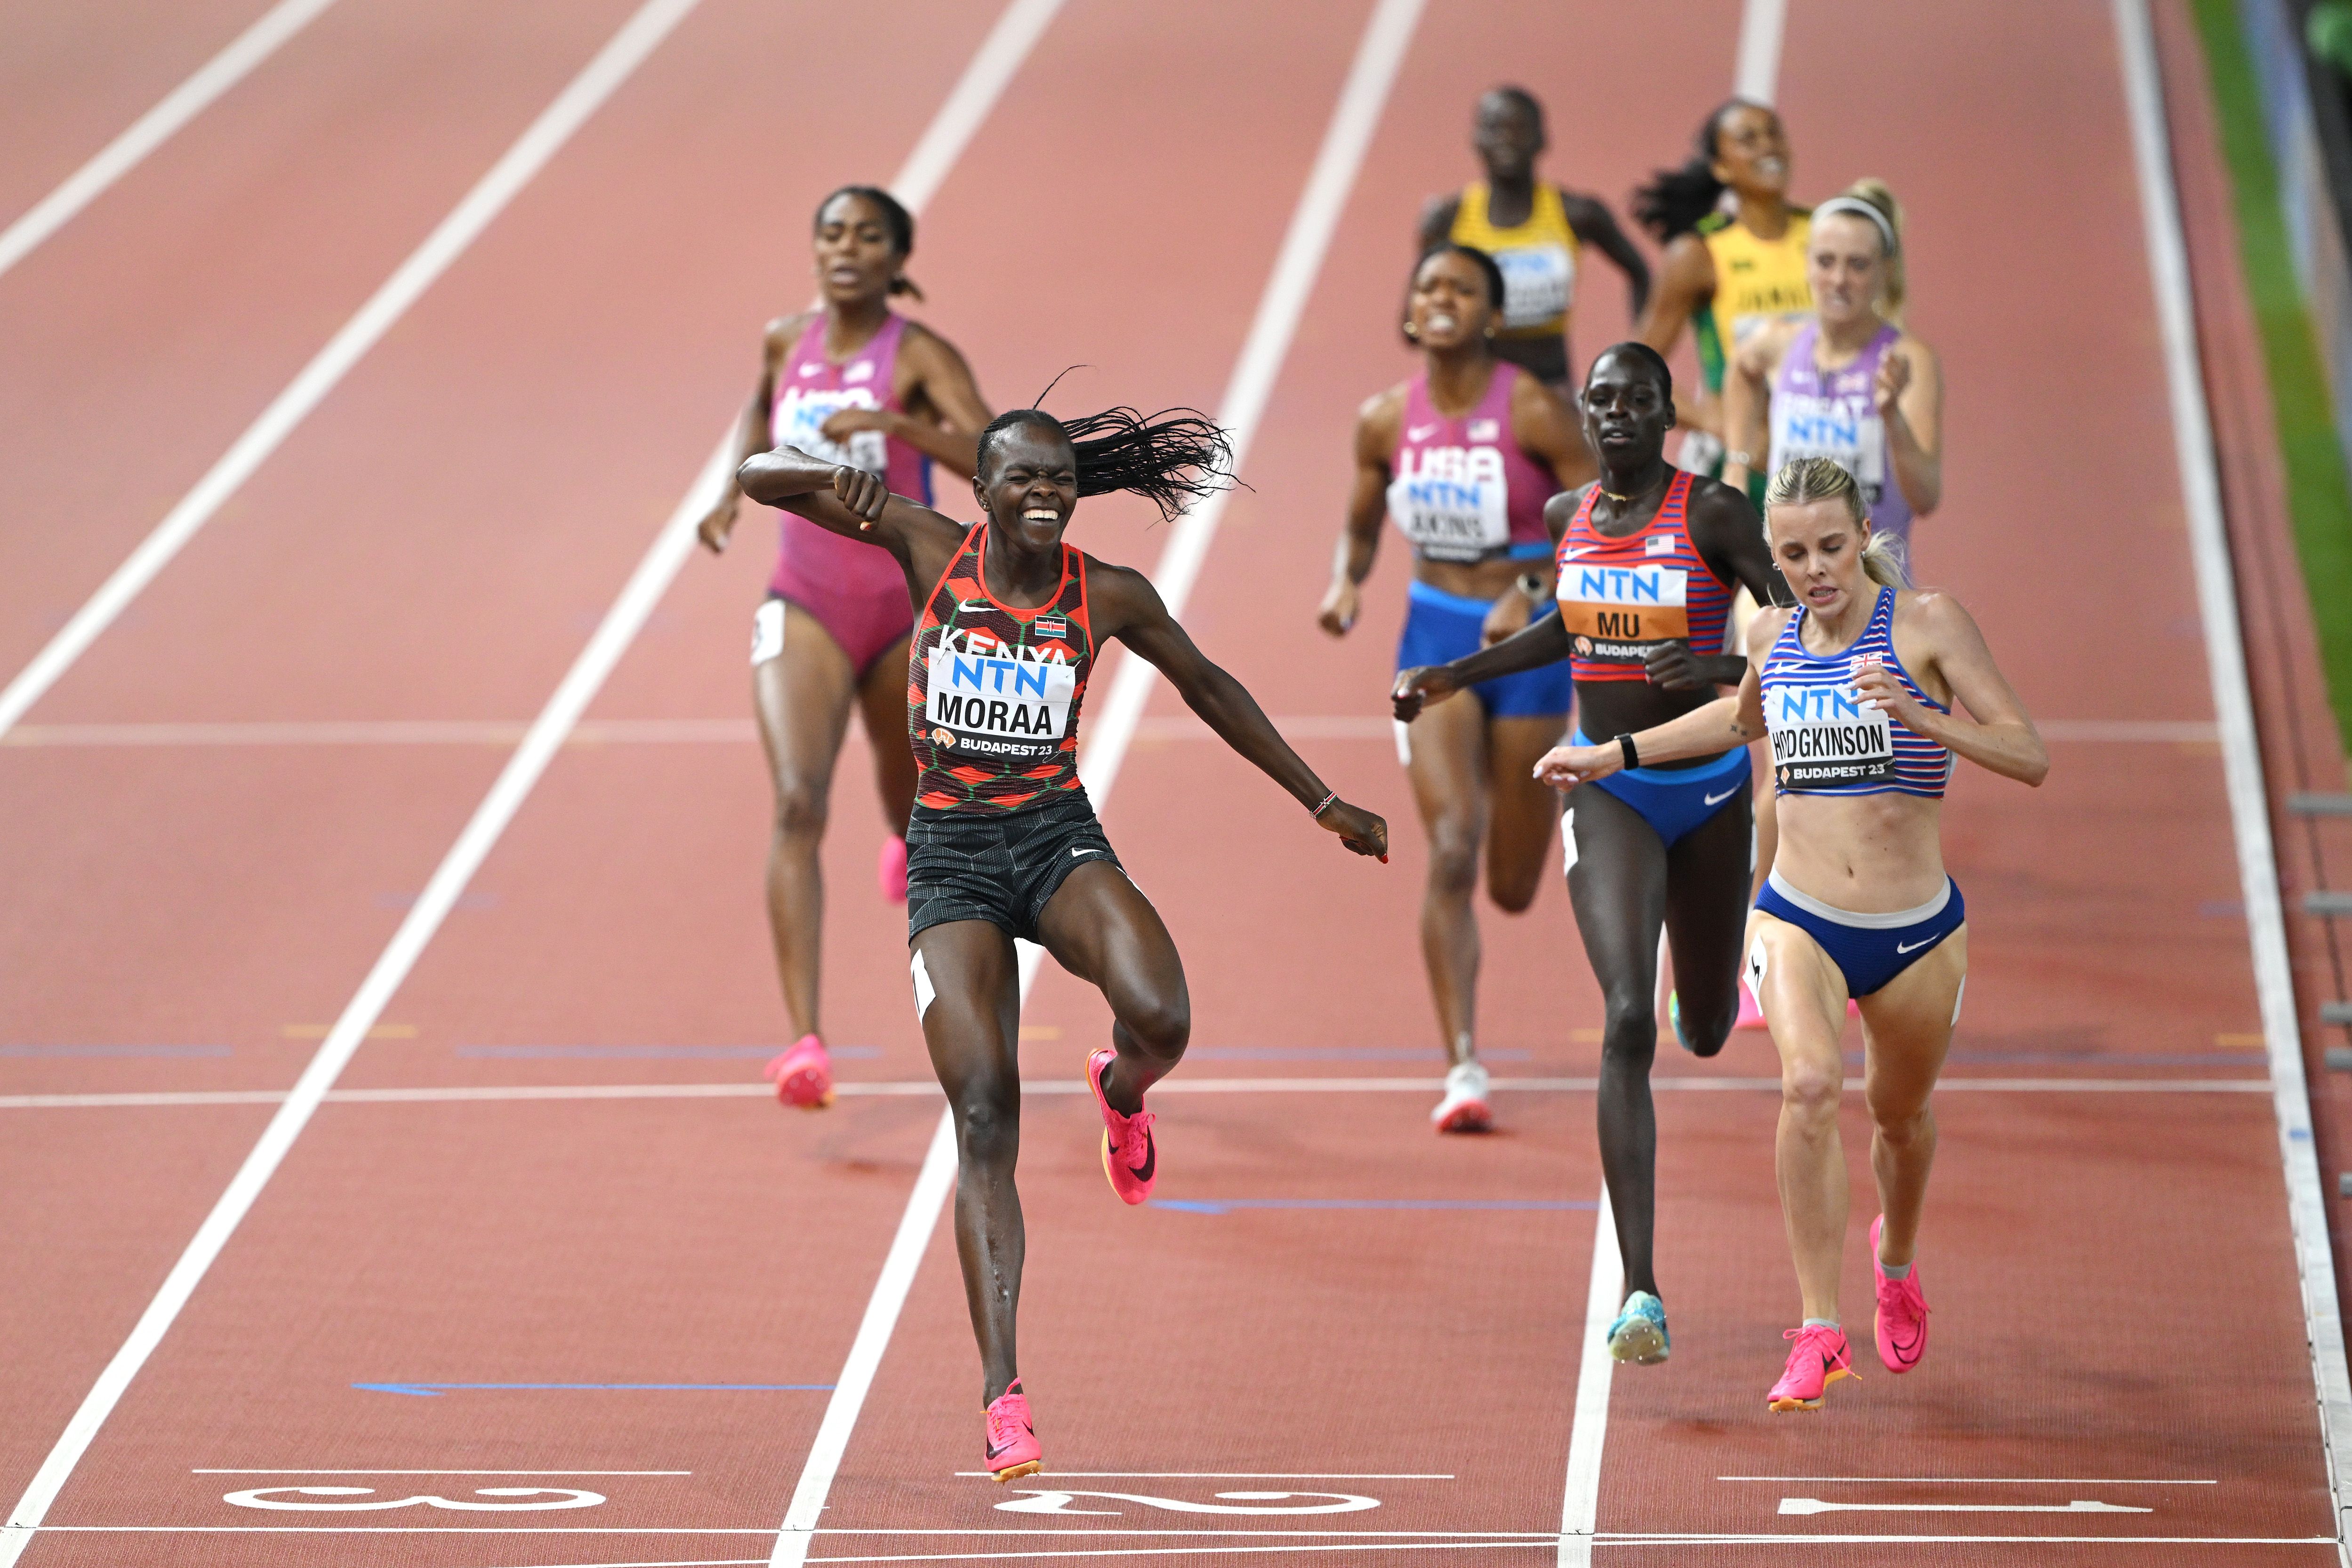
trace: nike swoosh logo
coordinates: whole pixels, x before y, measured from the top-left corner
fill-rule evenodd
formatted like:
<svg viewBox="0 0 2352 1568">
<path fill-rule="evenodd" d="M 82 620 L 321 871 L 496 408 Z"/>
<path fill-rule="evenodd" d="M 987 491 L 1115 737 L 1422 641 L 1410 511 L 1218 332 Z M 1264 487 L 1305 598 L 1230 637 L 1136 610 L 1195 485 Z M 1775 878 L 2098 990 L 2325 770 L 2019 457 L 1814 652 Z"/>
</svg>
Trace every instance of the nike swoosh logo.
<svg viewBox="0 0 2352 1568">
<path fill-rule="evenodd" d="M 1710 807 L 1720 803 L 1738 792 L 1737 785 L 1718 795 L 1707 795 L 1703 797 L 1704 804 Z"/>
<path fill-rule="evenodd" d="M 1009 1451 L 1015 1445 L 1009 1443 L 1001 1447 L 993 1446 L 989 1447 L 987 1450 L 987 1458 L 992 1459 Z"/>
<path fill-rule="evenodd" d="M 1075 858 L 1100 852 L 1087 848 L 1079 847 L 1074 847 L 1070 852 Z"/>
<path fill-rule="evenodd" d="M 1931 944 L 1939 938 L 1931 937 L 1916 944 L 1906 945 L 1898 943 L 1896 949 L 1898 955 L 1906 954 Z"/>
<path fill-rule="evenodd" d="M 1156 1166 L 1156 1138 L 1148 1137 L 1146 1157 L 1140 1166 L 1130 1167 L 1137 1180 L 1147 1183 L 1151 1181 Z"/>
<path fill-rule="evenodd" d="M 1425 439 L 1439 428 L 1435 423 L 1424 426 L 1409 428 L 1407 434 L 1408 439 L 1418 442 Z"/>
</svg>

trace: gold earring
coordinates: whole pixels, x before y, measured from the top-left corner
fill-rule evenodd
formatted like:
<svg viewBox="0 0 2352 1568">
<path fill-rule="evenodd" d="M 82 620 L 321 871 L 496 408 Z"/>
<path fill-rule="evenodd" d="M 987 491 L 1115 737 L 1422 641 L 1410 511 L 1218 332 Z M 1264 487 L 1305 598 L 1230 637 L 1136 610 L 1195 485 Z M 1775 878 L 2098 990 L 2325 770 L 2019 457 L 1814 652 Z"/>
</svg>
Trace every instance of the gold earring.
<svg viewBox="0 0 2352 1568">
<path fill-rule="evenodd" d="M 1405 337 L 1410 340 L 1418 341 L 1419 334 L 1417 326 L 1410 320 L 1406 320 L 1402 325 L 1402 330 Z"/>
</svg>

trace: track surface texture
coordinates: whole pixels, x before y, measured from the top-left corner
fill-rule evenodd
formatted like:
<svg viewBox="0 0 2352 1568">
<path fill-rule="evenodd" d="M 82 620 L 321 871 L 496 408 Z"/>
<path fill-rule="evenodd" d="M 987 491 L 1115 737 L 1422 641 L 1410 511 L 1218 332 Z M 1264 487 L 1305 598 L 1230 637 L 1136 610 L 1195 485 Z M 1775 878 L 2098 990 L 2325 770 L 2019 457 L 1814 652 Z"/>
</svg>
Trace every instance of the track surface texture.
<svg viewBox="0 0 2352 1568">
<path fill-rule="evenodd" d="M 1386 724 L 1383 693 L 1402 614 L 1402 553 L 1391 542 L 1346 642 L 1316 630 L 1356 408 L 1413 367 L 1391 327 L 1420 201 L 1460 183 L 1472 100 L 1517 78 L 1550 107 L 1549 176 L 1619 204 L 1639 177 L 1677 159 L 1734 75 L 1741 6 L 1427 0 L 1332 232 L 1184 619 L 1349 797 L 1388 813 L 1398 851 L 1385 868 L 1345 853 L 1155 688 L 1104 818 L 1183 951 L 1194 1049 L 1154 1104 L 1162 1142 L 1159 1202 L 1128 1210 L 1106 1192 L 1079 1071 L 1108 1018 L 1049 963 L 1025 1008 L 1024 1364 L 1047 1473 L 1002 1490 L 973 1475 L 979 1435 L 975 1359 L 950 1236 L 929 1231 L 909 1291 L 842 1451 L 806 1561 L 2315 1564 L 2339 1558 L 2116 33 L 2097 0 L 1965 7 L 1788 0 L 1777 96 L 1817 200 L 1865 172 L 1885 178 L 1908 209 L 1913 326 L 1942 352 L 1949 391 L 1943 511 L 1919 535 L 1920 574 L 1969 603 L 2045 725 L 2055 760 L 2038 793 L 1962 768 L 1945 816 L 1970 907 L 1971 983 L 1921 1252 L 1935 1354 L 1898 1381 L 1867 1353 L 1865 1124 L 1849 1095 L 1855 1188 L 1845 1306 L 1864 1371 L 1816 1416 L 1768 1416 L 1796 1306 L 1771 1173 L 1776 1063 L 1761 1033 L 1659 1064 L 1660 1270 L 1675 1334 L 1670 1364 L 1578 1394 L 1601 1178 L 1591 1129 L 1601 1007 L 1556 876 L 1526 916 L 1485 912 L 1481 1039 L 1501 1127 L 1484 1138 L 1433 1137 L 1438 1054 L 1415 936 L 1424 851 Z M 759 325 L 807 293 L 805 216 L 824 192 L 904 162 L 998 19 L 993 6 L 702 0 L 0 745 L 0 1493 L 24 1492 L 702 465 L 754 369 Z M 903 915 L 872 891 L 879 818 L 862 738 L 845 748 L 825 852 L 827 1029 L 845 1091 L 821 1115 L 781 1113 L 756 1080 L 782 1043 L 761 900 L 769 789 L 749 719 L 749 614 L 770 567 L 771 523 L 687 563 L 78 1463 L 21 1559 L 36 1567 L 767 1563 L 940 1117 L 907 986 Z M 0 661 L 13 675 L 632 14 L 625 0 L 484 6 L 340 0 L 0 281 Z M 994 406 L 1220 405 L 1352 65 L 1370 0 L 1065 0 L 922 211 L 919 311 L 963 348 Z M 2190 28 L 2155 7 L 2231 539 L 2273 789 L 2340 785 Z M 34 203 L 260 9 L 205 0 L 157 22 L 118 5 L 21 5 L 0 14 L 0 212 Z M 1076 540 L 1149 568 L 1170 537 L 1118 499 L 1087 502 Z M 2352 841 L 2279 815 L 2289 898 L 2340 874 Z M 2291 925 L 2307 1037 L 2340 989 L 2323 925 Z M 1622 332 L 1626 301 L 1595 266 L 1579 294 L 1578 362 Z M 2339 1087 L 2316 1106 L 2324 1155 L 2352 1136 Z M 1575 1536 L 1570 1451 L 1598 1457 Z"/>
</svg>

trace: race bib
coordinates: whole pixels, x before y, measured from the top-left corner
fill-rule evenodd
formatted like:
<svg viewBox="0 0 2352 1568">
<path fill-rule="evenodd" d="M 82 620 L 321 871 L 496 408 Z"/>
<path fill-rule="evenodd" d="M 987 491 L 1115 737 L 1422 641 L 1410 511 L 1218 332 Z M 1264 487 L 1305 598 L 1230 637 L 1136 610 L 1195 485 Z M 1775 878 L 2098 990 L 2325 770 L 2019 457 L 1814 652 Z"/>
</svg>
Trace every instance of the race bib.
<svg viewBox="0 0 2352 1568">
<path fill-rule="evenodd" d="M 1888 780 L 1894 777 L 1895 753 L 1888 716 L 1866 706 L 1851 685 L 1832 686 L 1780 686 L 1766 695 L 1764 703 L 1777 781 L 1782 789 L 1803 790 Z"/>
<path fill-rule="evenodd" d="M 1426 559 L 1473 562 L 1505 548 L 1508 542 L 1507 490 L 1500 451 L 1491 445 L 1416 448 L 1409 444 L 1397 455 L 1397 473 L 1388 490 L 1389 512 L 1397 526 Z"/>
<path fill-rule="evenodd" d="M 1564 315 L 1571 304 L 1575 259 L 1564 246 L 1546 246 L 1538 247 L 1496 251 L 1493 256 L 1503 275 L 1505 286 L 1504 328 L 1516 330 L 1543 326 Z"/>
<path fill-rule="evenodd" d="M 1686 601 L 1688 571 L 1684 568 L 1660 565 L 1582 565 L 1567 562 L 1559 574 L 1556 592 L 1564 625 L 1570 634 L 1576 657 L 1640 667 L 1656 644 L 1690 635 Z"/>
<path fill-rule="evenodd" d="M 933 743 L 950 752 L 999 758 L 1043 759 L 1055 753 L 1066 733 L 1077 680 L 1076 664 L 971 653 L 935 646 L 926 653 L 927 683 L 925 714 Z"/>
<path fill-rule="evenodd" d="M 1772 461 L 1775 467 L 1800 458 L 1821 456 L 1834 460 L 1855 476 L 1867 505 L 1875 505 L 1884 491 L 1885 440 L 1884 421 L 1867 406 L 1853 400 L 1781 392 L 1772 399 L 1772 414 L 1775 426 Z"/>
<path fill-rule="evenodd" d="M 775 444 L 793 446 L 823 461 L 860 469 L 879 477 L 886 474 L 887 465 L 887 437 L 880 431 L 863 431 L 853 434 L 846 444 L 835 444 L 822 434 L 822 427 L 834 414 L 846 409 L 876 410 L 880 405 L 869 387 L 812 391 L 789 388 L 776 405 L 772 432 Z"/>
</svg>

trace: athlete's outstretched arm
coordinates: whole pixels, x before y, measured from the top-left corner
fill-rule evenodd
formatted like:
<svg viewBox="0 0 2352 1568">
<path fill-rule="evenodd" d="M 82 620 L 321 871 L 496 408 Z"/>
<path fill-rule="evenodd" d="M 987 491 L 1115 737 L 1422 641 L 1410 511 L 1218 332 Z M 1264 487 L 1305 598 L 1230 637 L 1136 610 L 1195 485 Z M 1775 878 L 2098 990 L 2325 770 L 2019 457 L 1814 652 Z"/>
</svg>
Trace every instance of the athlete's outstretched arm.
<svg viewBox="0 0 2352 1568">
<path fill-rule="evenodd" d="M 739 465 L 769 446 L 775 375 L 804 326 L 805 317 L 780 318 L 768 325 L 763 344 L 761 375 L 739 421 L 734 451 Z M 703 545 L 716 554 L 726 549 L 737 519 L 741 491 L 731 475 L 724 482 L 724 494 L 698 526 L 698 537 Z"/>
<path fill-rule="evenodd" d="M 1360 586 L 1373 568 L 1386 512 L 1391 458 L 1396 444 L 1402 402 L 1402 389 L 1391 389 L 1367 401 L 1360 410 L 1354 439 L 1354 474 L 1343 528 L 1335 549 L 1331 580 L 1318 610 L 1318 622 L 1329 636 L 1344 636 L 1352 628 L 1360 610 Z"/>
<path fill-rule="evenodd" d="M 1939 713 L 1916 702 L 1898 680 L 1880 664 L 1869 664 L 1854 680 L 1855 691 L 1906 726 L 1990 771 L 2038 787 L 2046 777 L 2050 764 L 2046 748 L 2019 697 L 1997 666 L 1972 616 L 1948 593 L 1927 590 L 1912 596 L 1898 612 L 1925 633 L 1932 654 L 1932 667 L 1971 716 Z"/>
<path fill-rule="evenodd" d="M 1579 237 L 1599 248 L 1624 274 L 1629 287 L 1631 315 L 1638 323 L 1645 312 L 1653 284 L 1647 261 L 1623 233 L 1611 209 L 1598 198 L 1560 190 L 1569 223 Z"/>
<path fill-rule="evenodd" d="M 782 446 L 748 458 L 736 472 L 742 493 L 756 502 L 792 511 L 836 534 L 887 549 L 908 571 L 911 581 L 935 581 L 961 545 L 965 530 L 951 519 L 889 492 L 881 478 L 853 467 L 830 464 L 791 446 Z"/>
<path fill-rule="evenodd" d="M 1312 810 L 1332 792 L 1285 741 L 1247 690 L 1231 674 L 1206 658 L 1169 612 L 1150 580 L 1139 572 L 1090 560 L 1088 583 L 1094 622 L 1102 635 L 1116 638 L 1162 672 L 1190 706 L 1227 744 Z M 1381 816 L 1335 799 L 1316 815 L 1317 825 L 1339 836 L 1346 847 L 1358 853 L 1387 859 L 1388 828 Z"/>
<path fill-rule="evenodd" d="M 1438 701 L 1481 682 L 1559 662 L 1570 654 L 1570 640 L 1561 617 L 1552 614 L 1537 621 L 1514 634 L 1465 657 L 1442 665 L 1410 668 L 1400 672 L 1391 688 L 1392 715 L 1399 722 L 1412 723 L 1429 702 Z M 1565 494 L 1553 497 L 1552 506 L 1573 498 Z"/>
<path fill-rule="evenodd" d="M 1760 694 L 1759 674 L 1761 662 L 1786 622 L 1787 612 L 1766 608 L 1751 620 L 1746 638 L 1748 668 L 1735 695 L 1727 695 L 1633 736 L 1641 765 L 1718 755 L 1758 739 L 1767 733 Z M 1558 747 L 1538 760 L 1533 773 L 1538 779 L 1561 789 L 1619 771 L 1625 765 L 1622 747 L 1613 738 L 1591 745 Z"/>
</svg>

